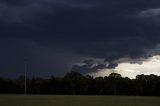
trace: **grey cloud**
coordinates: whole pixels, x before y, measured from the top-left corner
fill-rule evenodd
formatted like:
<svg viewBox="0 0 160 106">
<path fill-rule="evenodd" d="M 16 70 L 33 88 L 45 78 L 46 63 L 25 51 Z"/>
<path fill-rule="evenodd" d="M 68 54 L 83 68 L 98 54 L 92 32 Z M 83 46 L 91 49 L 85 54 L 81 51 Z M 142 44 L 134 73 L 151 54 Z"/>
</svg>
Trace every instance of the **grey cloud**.
<svg viewBox="0 0 160 106">
<path fill-rule="evenodd" d="M 79 64 L 73 65 L 73 66 L 71 70 L 71 71 L 75 71 L 85 74 L 91 73 L 95 73 L 99 71 L 99 70 L 106 69 L 113 69 L 118 66 L 118 63 L 108 63 L 103 61 L 99 62 L 95 60 L 91 59 L 90 60 L 86 60 L 82 62 L 85 64 L 77 65 Z"/>
<path fill-rule="evenodd" d="M 138 14 L 139 20 L 140 18 L 143 22 L 148 23 L 152 23 L 159 26 L 160 20 L 160 8 L 148 8 L 150 9 L 143 10 L 138 13 Z"/>
<path fill-rule="evenodd" d="M 153 8 L 145 10 L 144 10 L 139 13 L 140 16 L 145 17 L 156 17 L 160 15 L 160 8 Z"/>
</svg>

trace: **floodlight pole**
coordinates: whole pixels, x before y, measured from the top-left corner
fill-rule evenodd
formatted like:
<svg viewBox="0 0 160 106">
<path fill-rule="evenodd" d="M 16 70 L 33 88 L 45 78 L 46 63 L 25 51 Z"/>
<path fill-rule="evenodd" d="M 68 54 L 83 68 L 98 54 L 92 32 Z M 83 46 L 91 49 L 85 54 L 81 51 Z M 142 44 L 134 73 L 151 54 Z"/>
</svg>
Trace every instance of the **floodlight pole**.
<svg viewBox="0 0 160 106">
<path fill-rule="evenodd" d="M 25 83 L 24 81 L 25 84 L 24 93 L 26 96 L 27 92 L 27 61 L 25 59 L 25 74 L 24 72 L 25 76 Z"/>
</svg>

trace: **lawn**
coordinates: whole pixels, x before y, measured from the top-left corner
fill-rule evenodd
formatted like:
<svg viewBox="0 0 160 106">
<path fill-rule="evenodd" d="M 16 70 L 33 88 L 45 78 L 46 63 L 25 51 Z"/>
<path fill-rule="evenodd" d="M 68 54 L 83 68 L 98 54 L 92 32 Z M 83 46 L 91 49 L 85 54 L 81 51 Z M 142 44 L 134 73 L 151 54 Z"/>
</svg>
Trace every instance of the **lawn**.
<svg viewBox="0 0 160 106">
<path fill-rule="evenodd" d="M 121 96 L 64 96 L 40 95 L 26 95 L 28 96 L 20 95 L 0 95 L 0 106 L 160 106 L 160 97 L 145 97 Z"/>
</svg>

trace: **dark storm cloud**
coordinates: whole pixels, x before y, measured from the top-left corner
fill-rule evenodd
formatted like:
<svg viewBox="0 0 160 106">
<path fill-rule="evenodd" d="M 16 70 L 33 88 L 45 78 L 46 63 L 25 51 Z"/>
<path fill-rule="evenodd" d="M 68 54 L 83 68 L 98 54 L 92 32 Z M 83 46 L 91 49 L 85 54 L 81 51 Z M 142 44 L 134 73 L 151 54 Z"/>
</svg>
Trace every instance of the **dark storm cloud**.
<svg viewBox="0 0 160 106">
<path fill-rule="evenodd" d="M 84 58 L 82 56 L 78 55 L 76 55 L 65 49 L 60 47 L 52 47 L 52 48 L 40 45 L 30 40 L 12 39 L 1 39 L 0 42 L 0 67 L 0 76 L 11 77 L 16 77 L 24 74 L 24 66 L 26 62 L 27 64 L 27 75 L 30 76 L 37 76 L 48 77 L 52 75 L 59 76 L 63 76 L 63 74 L 69 71 L 70 71 L 72 65 L 77 62 L 82 61 Z"/>
<path fill-rule="evenodd" d="M 54 47 L 63 49 L 65 54 L 67 50 L 72 54 L 84 57 L 96 58 L 105 59 L 104 63 L 100 63 L 94 67 L 90 68 L 88 65 L 89 60 L 82 68 L 87 71 L 85 72 L 96 71 L 102 68 L 112 68 L 116 67 L 122 58 L 131 58 L 122 61 L 128 61 L 133 62 L 132 60 L 136 60 L 135 62 L 139 62 L 138 59 L 143 60 L 150 56 L 155 55 L 155 51 L 149 52 L 154 49 L 156 45 L 160 43 L 160 22 L 160 1 L 156 0 L 149 1 L 143 0 L 134 0 L 130 1 L 126 0 L 17 0 L 14 2 L 11 0 L 0 0 L 0 32 L 1 38 L 7 39 L 10 38 L 28 40 L 32 41 L 41 46 L 52 48 Z M 57 71 L 66 61 L 62 63 L 55 62 L 59 59 L 53 59 L 54 63 L 57 63 Z M 72 70 L 74 69 L 79 70 L 80 66 L 73 66 Z M 50 55 L 44 54 L 44 58 L 49 58 Z M 107 66 L 105 65 L 105 61 L 110 64 Z M 53 56 L 57 54 L 53 52 Z M 22 57 L 17 56 L 18 58 Z"/>
</svg>

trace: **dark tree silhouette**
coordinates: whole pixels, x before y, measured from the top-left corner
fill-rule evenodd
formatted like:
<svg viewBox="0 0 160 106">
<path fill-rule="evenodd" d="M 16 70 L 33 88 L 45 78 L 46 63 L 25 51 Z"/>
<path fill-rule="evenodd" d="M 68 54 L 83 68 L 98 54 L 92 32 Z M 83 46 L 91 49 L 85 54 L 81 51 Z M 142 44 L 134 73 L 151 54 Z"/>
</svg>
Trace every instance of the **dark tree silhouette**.
<svg viewBox="0 0 160 106">
<path fill-rule="evenodd" d="M 38 78 L 34 77 L 29 79 L 28 77 L 27 80 L 27 94 L 45 94 L 72 95 L 141 95 L 156 96 L 160 96 L 160 76 L 154 75 L 153 74 L 149 75 L 138 75 L 137 74 L 136 79 L 131 79 L 127 77 L 123 78 L 120 74 L 114 73 L 110 74 L 109 76 L 92 78 L 94 77 L 87 75 L 85 76 L 77 72 L 71 71 L 73 72 L 68 73 L 62 78 L 57 78 L 53 76 L 49 78 Z M 0 78 L 0 93 L 3 94 L 23 94 L 24 92 L 24 83 L 25 77 L 21 76 L 17 79 L 12 79 Z"/>
</svg>

